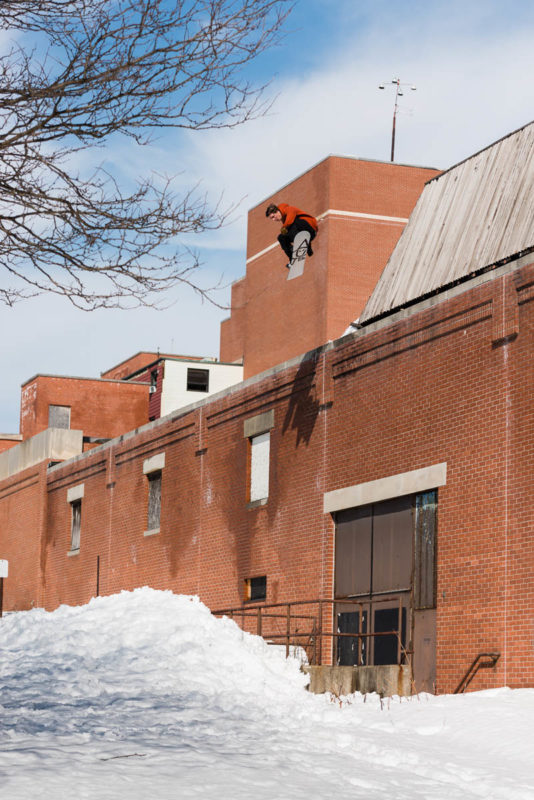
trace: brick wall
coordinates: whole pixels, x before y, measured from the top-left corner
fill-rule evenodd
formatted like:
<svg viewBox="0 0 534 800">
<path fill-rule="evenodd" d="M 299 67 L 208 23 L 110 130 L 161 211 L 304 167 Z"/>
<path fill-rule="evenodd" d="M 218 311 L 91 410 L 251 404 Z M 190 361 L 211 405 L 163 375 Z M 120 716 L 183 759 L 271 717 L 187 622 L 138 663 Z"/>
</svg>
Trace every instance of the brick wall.
<svg viewBox="0 0 534 800">
<path fill-rule="evenodd" d="M 246 294 L 245 277 L 232 284 L 231 291 L 231 316 L 222 321 L 220 328 L 220 346 L 221 360 L 230 363 L 243 361 L 244 355 L 245 330 L 246 318 Z"/>
<path fill-rule="evenodd" d="M 10 579 L 6 602 L 13 607 L 28 607 L 32 601 L 53 608 L 62 602 L 85 603 L 96 591 L 98 558 L 100 593 L 109 593 L 145 584 L 199 595 L 211 608 L 240 605 L 244 578 L 267 574 L 267 602 L 333 596 L 334 528 L 332 516 L 323 514 L 323 492 L 447 462 L 447 484 L 438 489 L 437 624 L 437 690 L 452 691 L 478 651 L 501 652 L 497 669 L 480 671 L 470 688 L 534 685 L 534 658 L 531 635 L 534 600 L 531 487 L 534 464 L 533 409 L 534 265 L 530 265 L 445 298 L 436 304 L 348 337 L 268 376 L 259 377 L 190 412 L 175 415 L 47 471 L 47 502 L 37 490 L 2 481 L 0 551 L 3 556 L 9 530 L 8 558 L 26 564 L 19 579 Z M 247 502 L 248 441 L 244 437 L 244 421 L 268 410 L 273 410 L 269 502 L 251 509 Z M 146 537 L 148 484 L 142 463 L 157 453 L 165 453 L 160 533 Z M 66 491 L 83 482 L 81 552 L 69 557 L 71 513 Z M 25 505 L 30 525 L 12 521 Z M 40 552 L 40 573 L 33 555 Z M 46 526 L 38 523 L 45 512 Z"/>
<path fill-rule="evenodd" d="M 4 593 L 3 602 L 4 610 L 21 610 L 43 605 L 42 589 L 43 585 L 42 545 L 45 537 L 46 525 L 46 503 L 47 499 L 46 484 L 46 462 L 30 468 L 0 482 L 0 557 L 9 561 L 9 575 L 4 581 Z"/>
</svg>

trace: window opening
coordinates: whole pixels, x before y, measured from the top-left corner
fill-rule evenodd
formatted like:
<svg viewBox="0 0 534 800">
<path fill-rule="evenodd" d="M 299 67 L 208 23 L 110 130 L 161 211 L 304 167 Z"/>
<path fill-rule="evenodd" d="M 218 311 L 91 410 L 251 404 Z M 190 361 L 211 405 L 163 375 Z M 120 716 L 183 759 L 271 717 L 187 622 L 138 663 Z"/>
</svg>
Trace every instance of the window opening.
<svg viewBox="0 0 534 800">
<path fill-rule="evenodd" d="M 398 663 L 398 638 L 395 634 L 386 635 L 373 637 L 373 661 L 374 665 L 385 665 Z M 375 633 L 384 633 L 388 631 L 395 631 L 399 629 L 399 607 L 389 608 L 375 608 L 373 628 Z M 401 632 L 401 643 L 405 647 L 406 637 L 406 608 L 402 607 Z"/>
<path fill-rule="evenodd" d="M 269 491 L 269 474 L 270 452 L 270 432 L 268 431 L 250 439 L 250 477 L 249 502 L 255 502 L 268 499 Z"/>
<path fill-rule="evenodd" d="M 148 484 L 148 519 L 147 524 L 149 532 L 160 528 L 161 500 L 161 491 L 162 471 L 155 471 L 147 474 Z"/>
<path fill-rule="evenodd" d="M 368 638 L 364 637 L 360 638 L 344 636 L 337 639 L 337 663 L 341 665 L 366 665 L 368 660 L 367 656 L 368 644 Z M 360 611 L 339 612 L 337 617 L 339 633 L 367 633 L 367 626 L 368 614 L 366 610 L 362 610 L 362 614 L 361 631 L 360 628 Z"/>
<path fill-rule="evenodd" d="M 71 502 L 71 543 L 70 547 L 71 551 L 80 550 L 81 528 L 81 507 L 82 503 L 81 499 L 79 499 Z"/>
<path fill-rule="evenodd" d="M 48 428 L 53 428 L 70 429 L 71 408 L 69 406 L 49 405 L 48 424 Z"/>
<path fill-rule="evenodd" d="M 209 392 L 209 370 L 203 369 L 188 368 L 187 373 L 187 391 Z"/>
<path fill-rule="evenodd" d="M 267 596 L 267 576 L 260 576 L 251 578 L 245 579 L 245 595 L 244 599 L 247 601 L 254 601 L 265 600 Z"/>
</svg>

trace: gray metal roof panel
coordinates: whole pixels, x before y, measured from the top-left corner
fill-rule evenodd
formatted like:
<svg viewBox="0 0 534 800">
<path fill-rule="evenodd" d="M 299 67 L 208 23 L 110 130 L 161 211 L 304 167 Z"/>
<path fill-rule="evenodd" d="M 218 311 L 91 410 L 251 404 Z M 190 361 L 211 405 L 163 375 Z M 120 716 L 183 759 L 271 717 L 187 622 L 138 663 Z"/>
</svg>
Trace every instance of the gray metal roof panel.
<svg viewBox="0 0 534 800">
<path fill-rule="evenodd" d="M 403 306 L 417 298 L 439 289 L 517 253 L 534 247 L 534 122 L 526 126 L 466 160 L 426 184 L 405 228 L 360 318 L 363 322 Z"/>
</svg>

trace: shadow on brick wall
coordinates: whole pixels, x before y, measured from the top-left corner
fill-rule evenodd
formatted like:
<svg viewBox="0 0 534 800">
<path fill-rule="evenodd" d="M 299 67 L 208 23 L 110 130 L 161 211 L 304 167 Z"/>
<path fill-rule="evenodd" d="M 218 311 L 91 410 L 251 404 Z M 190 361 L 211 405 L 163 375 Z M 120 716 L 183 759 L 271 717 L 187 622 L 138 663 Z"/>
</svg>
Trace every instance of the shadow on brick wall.
<svg viewBox="0 0 534 800">
<path fill-rule="evenodd" d="M 315 385 L 316 370 L 319 357 L 318 351 L 314 350 L 304 357 L 294 377 L 289 403 L 283 425 L 283 435 L 290 429 L 297 431 L 296 443 L 297 447 L 302 443 L 308 445 L 313 432 L 319 411 L 319 405 Z"/>
</svg>

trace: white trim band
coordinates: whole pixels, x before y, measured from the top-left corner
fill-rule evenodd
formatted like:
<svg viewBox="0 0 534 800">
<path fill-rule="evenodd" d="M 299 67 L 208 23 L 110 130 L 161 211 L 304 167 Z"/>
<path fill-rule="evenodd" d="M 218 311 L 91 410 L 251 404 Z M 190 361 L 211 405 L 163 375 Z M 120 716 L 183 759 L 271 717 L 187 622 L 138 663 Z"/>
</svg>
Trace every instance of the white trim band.
<svg viewBox="0 0 534 800">
<path fill-rule="evenodd" d="M 340 489 L 324 493 L 324 513 L 330 513 L 346 509 L 370 504 L 406 495 L 433 489 L 446 484 L 447 463 L 443 462 L 435 465 Z"/>
<path fill-rule="evenodd" d="M 322 220 L 328 216 L 336 216 L 349 219 L 362 219 L 378 221 L 399 223 L 406 224 L 409 218 L 403 218 L 380 215 L 370 214 L 362 212 L 353 212 L 334 209 L 329 209 L 317 217 L 318 221 Z M 259 258 L 278 246 L 278 242 L 275 242 L 247 259 L 245 264 L 247 264 Z"/>
<path fill-rule="evenodd" d="M 408 218 L 404 218 L 381 215 L 371 214 L 360 212 L 355 212 L 333 209 L 329 209 L 319 216 L 318 221 L 328 216 L 338 216 L 348 218 L 355 218 L 400 223 L 405 224 L 408 222 Z"/>
</svg>

